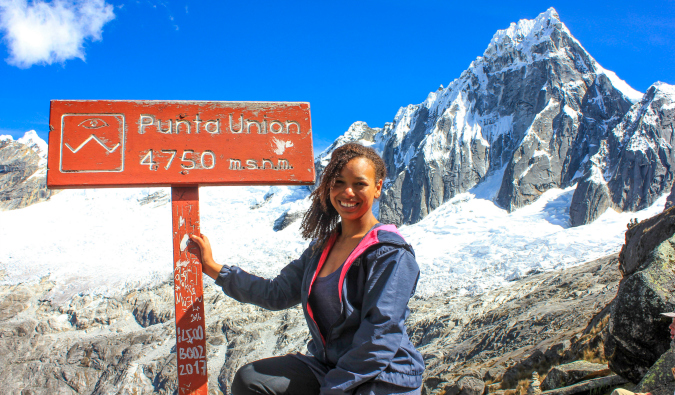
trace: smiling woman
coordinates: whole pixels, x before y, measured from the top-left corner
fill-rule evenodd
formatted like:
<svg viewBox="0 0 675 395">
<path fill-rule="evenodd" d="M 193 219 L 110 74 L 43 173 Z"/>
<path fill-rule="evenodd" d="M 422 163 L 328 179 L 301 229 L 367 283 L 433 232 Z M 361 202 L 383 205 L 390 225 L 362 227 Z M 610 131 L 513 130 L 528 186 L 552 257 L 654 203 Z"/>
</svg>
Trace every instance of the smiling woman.
<svg viewBox="0 0 675 395">
<path fill-rule="evenodd" d="M 393 225 L 381 225 L 372 213 L 373 202 L 380 196 L 386 170 L 383 160 L 370 148 L 351 143 L 335 150 L 317 188 L 312 194 L 312 206 L 305 215 L 302 225 L 303 236 L 314 240 L 300 258 L 287 265 L 276 278 L 269 280 L 248 274 L 236 266 L 218 265 L 213 259 L 210 243 L 204 235 L 191 237 L 201 247 L 204 272 L 215 279 L 225 293 L 241 302 L 252 303 L 267 309 L 280 310 L 301 303 L 312 339 L 307 346 L 310 355 L 294 354 L 255 361 L 243 366 L 234 377 L 231 392 L 236 395 L 253 394 L 420 394 L 424 364 L 422 357 L 409 340 L 404 322 L 409 313 L 407 303 L 414 293 L 419 276 L 419 270 L 413 251 Z"/>
</svg>

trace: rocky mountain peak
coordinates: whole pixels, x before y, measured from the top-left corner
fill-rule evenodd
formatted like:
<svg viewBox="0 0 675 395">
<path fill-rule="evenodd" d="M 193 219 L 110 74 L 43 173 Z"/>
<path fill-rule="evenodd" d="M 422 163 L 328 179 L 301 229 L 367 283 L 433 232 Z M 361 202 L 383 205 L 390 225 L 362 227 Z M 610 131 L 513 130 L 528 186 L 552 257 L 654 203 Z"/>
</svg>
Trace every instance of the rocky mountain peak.
<svg viewBox="0 0 675 395">
<path fill-rule="evenodd" d="M 542 42 L 550 40 L 554 34 L 559 34 L 564 33 L 571 36 L 565 25 L 561 22 L 557 12 L 554 8 L 550 8 L 532 20 L 523 19 L 515 23 L 511 23 L 507 29 L 498 30 L 494 35 L 490 43 L 484 53 L 485 57 L 496 55 L 500 55 L 513 49 L 522 51 L 528 50 Z"/>
<path fill-rule="evenodd" d="M 429 93 L 424 103 L 401 107 L 392 121 L 379 130 L 357 122 L 321 156 L 327 158 L 333 149 L 348 141 L 362 141 L 377 148 L 385 159 L 389 176 L 381 199 L 380 220 L 397 224 L 409 224 L 417 222 L 445 202 L 477 185 L 493 174 L 503 174 L 500 188 L 493 195 L 497 204 L 511 211 L 533 202 L 550 188 L 567 188 L 581 182 L 603 179 L 608 169 L 616 168 L 618 149 L 623 146 L 620 140 L 610 136 L 634 104 L 643 99 L 643 95 L 597 63 L 565 26 L 555 9 L 550 8 L 532 20 L 521 20 L 496 33 L 481 56 L 475 59 L 465 71 L 448 85 Z M 606 209 L 591 198 L 592 214 L 577 216 L 572 225 L 586 223 Z M 672 185 L 668 174 L 663 181 L 650 195 L 655 197 Z M 612 204 L 618 209 L 635 209 L 636 205 Z M 659 91 L 669 92 L 667 85 Z M 642 119 L 637 108 L 635 117 Z"/>
<path fill-rule="evenodd" d="M 47 156 L 48 150 L 48 144 L 40 137 L 38 135 L 35 130 L 30 130 L 24 134 L 24 136 L 18 139 L 17 142 L 23 144 L 34 151 L 41 158 L 40 165 L 46 165 Z"/>
<path fill-rule="evenodd" d="M 11 136 L 0 136 L 0 210 L 21 208 L 48 199 L 55 191 L 46 189 L 47 143 L 38 136 L 33 129 L 25 134 L 15 142 Z"/>
</svg>

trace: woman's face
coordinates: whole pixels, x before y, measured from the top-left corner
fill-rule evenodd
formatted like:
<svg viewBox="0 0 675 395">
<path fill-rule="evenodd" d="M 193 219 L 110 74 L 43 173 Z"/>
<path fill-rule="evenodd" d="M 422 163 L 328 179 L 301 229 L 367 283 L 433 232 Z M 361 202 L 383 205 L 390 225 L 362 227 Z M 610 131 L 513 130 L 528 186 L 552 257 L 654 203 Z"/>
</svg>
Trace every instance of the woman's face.
<svg viewBox="0 0 675 395">
<path fill-rule="evenodd" d="M 375 168 L 373 164 L 369 159 L 362 157 L 358 157 L 349 161 L 344 167 L 334 181 L 334 184 L 330 191 L 330 199 L 333 206 L 339 214 L 343 222 L 361 219 L 364 215 L 370 212 L 373 204 L 373 200 L 380 197 L 382 185 L 382 180 L 375 180 Z"/>
<path fill-rule="evenodd" d="M 671 335 L 671 339 L 675 339 L 675 318 L 673 318 L 670 327 L 669 327 Z"/>
</svg>

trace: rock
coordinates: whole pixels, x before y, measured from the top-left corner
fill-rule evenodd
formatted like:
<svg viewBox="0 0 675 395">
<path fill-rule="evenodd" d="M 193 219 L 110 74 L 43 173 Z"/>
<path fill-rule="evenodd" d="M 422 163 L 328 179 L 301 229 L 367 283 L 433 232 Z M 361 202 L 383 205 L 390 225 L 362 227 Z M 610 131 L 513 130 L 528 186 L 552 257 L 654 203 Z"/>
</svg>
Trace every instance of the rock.
<svg viewBox="0 0 675 395">
<path fill-rule="evenodd" d="M 611 372 L 606 364 L 591 363 L 591 362 L 580 360 L 554 367 L 549 372 L 541 384 L 541 389 L 545 391 L 568 386 L 588 379 L 592 374 L 601 373 L 608 376 Z"/>
<path fill-rule="evenodd" d="M 145 327 L 173 320 L 175 315 L 175 307 L 173 301 L 173 289 L 168 283 L 155 288 L 153 292 L 132 292 L 125 300 L 133 306 L 133 315 L 139 325 Z"/>
<path fill-rule="evenodd" d="M 626 234 L 626 242 L 621 254 L 621 267 L 624 275 L 615 298 L 612 303 L 609 324 L 609 330 L 605 344 L 605 354 L 613 371 L 635 383 L 639 383 L 648 370 L 669 347 L 669 323 L 659 313 L 675 310 L 675 236 L 672 231 L 675 212 L 672 208 L 631 228 Z"/>
<path fill-rule="evenodd" d="M 501 381 L 505 371 L 506 371 L 506 368 L 502 366 L 498 366 L 496 367 L 491 367 L 487 369 L 485 374 L 483 378 L 483 380 L 493 382 L 499 382 Z"/>
<path fill-rule="evenodd" d="M 485 383 L 481 380 L 475 377 L 469 376 L 462 377 L 454 384 L 445 388 L 445 394 L 450 395 L 483 395 L 485 388 Z"/>
<path fill-rule="evenodd" d="M 592 177 L 587 177 L 578 183 L 574 193 L 570 207 L 570 222 L 571 226 L 577 226 L 586 224 L 592 222 L 605 212 L 611 205 L 611 198 L 609 190 L 605 182 Z"/>
<path fill-rule="evenodd" d="M 620 277 L 616 254 L 581 266 L 563 271 L 542 273 L 513 282 L 513 286 L 472 297 L 445 296 L 410 301 L 411 312 L 408 322 L 409 336 L 424 357 L 427 368 L 425 383 L 433 379 L 435 383 L 456 383 L 457 373 L 483 369 L 483 381 L 501 382 L 501 389 L 515 388 L 519 380 L 529 379 L 533 371 L 547 371 L 549 367 L 579 359 L 585 354 L 602 348 L 602 339 L 608 319 L 595 318 L 609 310 L 604 308 L 613 300 Z M 435 388 L 444 388 L 445 384 L 425 385 L 429 394 Z"/>
<path fill-rule="evenodd" d="M 675 205 L 675 189 L 672 189 L 671 187 L 671 191 L 667 198 L 665 205 L 665 209 L 667 209 Z"/>
<path fill-rule="evenodd" d="M 620 252 L 620 261 L 621 269 L 625 276 L 631 275 L 637 271 L 643 269 L 648 257 L 659 244 L 675 235 L 675 209 L 666 209 L 663 213 L 647 219 L 628 229 L 625 235 L 625 243 Z"/>
<path fill-rule="evenodd" d="M 610 156 L 606 159 L 608 176 L 608 188 L 610 189 L 614 206 L 623 211 L 636 211 L 649 206 L 663 193 L 670 191 L 673 181 L 673 170 L 675 163 L 672 147 L 675 142 L 675 131 L 673 127 L 675 120 L 675 95 L 670 85 L 657 83 L 649 88 L 640 102 L 634 104 L 621 122 L 610 134 L 608 139 Z"/>
<path fill-rule="evenodd" d="M 537 372 L 533 372 L 530 384 L 527 390 L 527 394 L 530 395 L 537 395 L 542 393 L 540 386 L 539 375 Z"/>
<path fill-rule="evenodd" d="M 284 229 L 297 220 L 302 218 L 304 215 L 304 209 L 299 211 L 287 211 L 283 213 L 280 217 L 275 220 L 273 228 L 274 231 L 280 231 Z"/>
<path fill-rule="evenodd" d="M 170 200 L 170 197 L 166 190 L 161 190 L 151 193 L 144 197 L 137 200 L 141 206 L 150 204 L 154 207 L 159 207 L 163 205 L 168 204 Z"/>
<path fill-rule="evenodd" d="M 177 387 L 177 377 L 173 312 L 173 284 L 168 281 L 157 287 L 137 290 L 120 296 L 80 295 L 58 306 L 45 298 L 54 285 L 46 280 L 34 284 L 10 286 L 0 284 L 0 306 L 18 306 L 4 310 L 6 319 L 0 322 L 0 388 L 10 393 L 16 392 L 101 394 L 106 393 L 173 393 Z M 428 367 L 424 382 L 427 393 L 437 392 L 454 383 L 457 393 L 484 393 L 486 380 L 500 381 L 510 360 L 520 360 L 519 370 L 534 364 L 526 356 L 535 355 L 547 364 L 573 353 L 584 353 L 575 339 L 583 339 L 586 325 L 610 301 L 619 278 L 615 256 L 606 258 L 563 271 L 542 273 L 514 282 L 507 288 L 494 290 L 475 296 L 440 295 L 429 299 L 412 299 L 408 326 L 411 338 L 424 355 Z M 216 286 L 205 286 L 206 330 L 210 393 L 226 393 L 233 376 L 239 367 L 256 359 L 294 352 L 305 352 L 309 334 L 300 308 L 274 312 L 239 303 L 227 297 Z M 490 388 L 498 392 L 506 388 L 501 383 Z"/>
<path fill-rule="evenodd" d="M 502 381 L 509 387 L 515 386 L 519 380 L 530 378 L 532 374 L 535 370 L 541 370 L 549 364 L 546 358 L 545 353 L 538 349 L 535 349 L 527 358 L 517 363 L 506 371 Z"/>
<path fill-rule="evenodd" d="M 46 188 L 46 143 L 37 136 L 33 130 L 17 141 L 9 140 L 0 140 L 0 209 L 8 210 L 22 208 L 48 199 L 59 190 L 51 190 Z"/>
<path fill-rule="evenodd" d="M 607 388 L 615 387 L 626 383 L 629 381 L 618 375 L 612 375 L 604 377 L 584 381 L 570 386 L 565 387 L 542 392 L 541 395 L 566 395 L 595 393 L 597 391 L 601 391 Z"/>
<path fill-rule="evenodd" d="M 650 392 L 654 395 L 672 395 L 675 391 L 675 372 L 671 369 L 675 368 L 675 349 L 672 348 L 664 353 L 648 371 L 635 389 L 635 392 L 641 392 L 643 393 Z"/>
</svg>

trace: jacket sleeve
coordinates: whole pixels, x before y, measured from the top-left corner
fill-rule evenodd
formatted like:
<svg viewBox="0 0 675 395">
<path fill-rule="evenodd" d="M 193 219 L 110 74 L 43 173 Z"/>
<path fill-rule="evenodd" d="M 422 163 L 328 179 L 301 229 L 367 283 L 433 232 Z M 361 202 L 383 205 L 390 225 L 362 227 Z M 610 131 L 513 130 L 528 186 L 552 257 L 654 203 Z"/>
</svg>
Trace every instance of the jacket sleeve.
<svg viewBox="0 0 675 395">
<path fill-rule="evenodd" d="M 413 254 L 404 248 L 389 246 L 381 246 L 374 252 L 375 260 L 368 263 L 368 274 L 361 314 L 361 323 L 354 337 L 352 346 L 338 361 L 335 368 L 329 371 L 325 377 L 324 385 L 321 389 L 321 395 L 350 394 L 358 386 L 380 374 L 390 364 L 406 335 L 404 322 L 407 315 L 407 304 L 415 289 L 419 275 L 419 269 Z"/>
<path fill-rule="evenodd" d="M 225 293 L 236 300 L 245 303 L 251 303 L 270 310 L 280 310 L 288 308 L 301 302 L 301 286 L 306 264 L 310 261 L 314 244 L 310 244 L 299 259 L 293 261 L 281 270 L 278 276 L 273 279 L 266 279 L 249 273 L 236 266 L 230 266 L 224 265 L 215 281 L 217 285 L 221 286 Z"/>
</svg>

